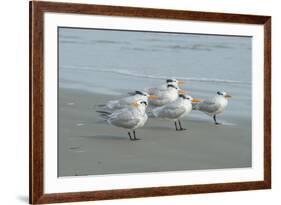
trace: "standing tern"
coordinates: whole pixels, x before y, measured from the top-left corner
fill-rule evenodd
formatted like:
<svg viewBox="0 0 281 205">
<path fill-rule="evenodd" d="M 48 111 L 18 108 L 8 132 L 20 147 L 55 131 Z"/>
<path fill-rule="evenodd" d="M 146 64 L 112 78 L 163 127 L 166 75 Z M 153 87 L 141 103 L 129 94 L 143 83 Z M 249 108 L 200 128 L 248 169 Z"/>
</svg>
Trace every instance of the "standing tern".
<svg viewBox="0 0 281 205">
<path fill-rule="evenodd" d="M 112 111 L 114 112 L 108 111 L 97 111 L 104 120 L 109 124 L 118 127 L 124 128 L 128 130 L 129 139 L 132 140 L 138 140 L 138 138 L 136 138 L 136 134 L 135 129 L 142 127 L 146 122 L 148 117 L 147 116 L 145 111 L 147 106 L 147 101 L 139 100 L 140 101 L 135 101 L 130 105 L 132 106 L 128 107 L 118 110 Z M 131 132 L 133 133 L 133 138 L 131 133 Z"/>
<path fill-rule="evenodd" d="M 191 112 L 192 110 L 192 102 L 200 102 L 201 100 L 193 98 L 190 96 L 186 96 L 182 94 L 180 94 L 177 100 L 167 104 L 161 107 L 156 108 L 152 110 L 153 115 L 156 117 L 162 118 L 170 120 L 173 120 L 175 125 L 176 130 L 179 131 L 186 130 L 182 127 L 180 119 L 185 115 Z M 179 127 L 178 129 L 177 123 L 178 121 Z"/>
<path fill-rule="evenodd" d="M 196 110 L 198 110 L 207 114 L 213 117 L 214 123 L 217 125 L 222 124 L 216 121 L 216 115 L 222 113 L 228 104 L 228 98 L 232 97 L 231 96 L 225 92 L 222 92 L 218 91 L 216 96 L 211 99 L 202 101 L 203 102 L 196 103 L 193 105 L 193 109 Z"/>
</svg>

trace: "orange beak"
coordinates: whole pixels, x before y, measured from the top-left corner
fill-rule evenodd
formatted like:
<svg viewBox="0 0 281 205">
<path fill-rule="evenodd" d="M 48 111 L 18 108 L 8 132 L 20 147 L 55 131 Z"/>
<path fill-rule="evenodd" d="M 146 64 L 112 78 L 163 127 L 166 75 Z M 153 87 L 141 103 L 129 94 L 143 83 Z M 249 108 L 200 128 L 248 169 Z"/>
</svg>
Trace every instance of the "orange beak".
<svg viewBox="0 0 281 205">
<path fill-rule="evenodd" d="M 148 99 L 158 99 L 159 97 L 155 95 L 149 95 Z"/>
<path fill-rule="evenodd" d="M 181 89 L 178 91 L 178 94 L 182 94 L 191 93 L 191 91 L 188 91 Z"/>
<path fill-rule="evenodd" d="M 196 102 L 201 102 L 202 100 L 197 98 L 193 98 L 192 101 L 193 102 L 198 103 Z"/>
<path fill-rule="evenodd" d="M 178 92 L 178 94 L 185 94 L 187 92 L 184 90 L 180 89 Z"/>
<path fill-rule="evenodd" d="M 224 96 L 227 98 L 231 98 L 232 96 L 228 94 Z"/>
<path fill-rule="evenodd" d="M 178 85 L 184 85 L 184 81 L 180 80 L 178 80 Z"/>
</svg>

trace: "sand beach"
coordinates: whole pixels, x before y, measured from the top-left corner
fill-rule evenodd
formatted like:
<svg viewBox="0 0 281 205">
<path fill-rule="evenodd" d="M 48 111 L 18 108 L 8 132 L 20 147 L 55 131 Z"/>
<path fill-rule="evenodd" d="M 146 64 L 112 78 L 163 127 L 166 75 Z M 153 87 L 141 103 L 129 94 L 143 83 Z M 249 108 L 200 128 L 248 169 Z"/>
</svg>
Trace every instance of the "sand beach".
<svg viewBox="0 0 281 205">
<path fill-rule="evenodd" d="M 234 124 L 216 126 L 208 116 L 202 119 L 197 119 L 191 116 L 183 120 L 183 124 L 187 130 L 178 132 L 176 131 L 172 122 L 160 119 L 149 119 L 147 123 L 144 127 L 137 130 L 137 136 L 142 140 L 134 141 L 129 141 L 126 130 L 111 126 L 99 119 L 95 111 L 95 106 L 117 96 L 95 94 L 78 90 L 60 88 L 59 105 L 59 176 L 75 176 L 130 173 L 167 171 L 234 168 L 251 167 L 251 135 L 249 127 L 251 122 L 245 119 L 233 119 Z"/>
</svg>

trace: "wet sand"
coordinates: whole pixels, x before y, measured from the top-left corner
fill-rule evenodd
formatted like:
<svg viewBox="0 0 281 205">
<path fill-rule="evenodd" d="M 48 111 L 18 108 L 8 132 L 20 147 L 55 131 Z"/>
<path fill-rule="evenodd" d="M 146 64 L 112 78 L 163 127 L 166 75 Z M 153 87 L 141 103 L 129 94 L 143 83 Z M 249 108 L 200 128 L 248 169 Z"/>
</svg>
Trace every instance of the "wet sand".
<svg viewBox="0 0 281 205">
<path fill-rule="evenodd" d="M 213 124 L 212 119 L 207 117 L 202 119 L 191 118 L 184 119 L 182 123 L 187 130 L 185 131 L 175 131 L 174 124 L 170 121 L 158 119 L 149 119 L 147 123 L 143 128 L 137 129 L 137 137 L 141 139 L 137 141 L 130 141 L 126 130 L 111 126 L 99 119 L 95 111 L 95 105 L 102 104 L 108 100 L 116 98 L 116 96 L 97 94 L 75 90 L 59 88 L 59 144 L 58 148 L 59 158 L 59 176 L 73 176 L 148 172 L 169 171 L 210 169 L 235 168 L 251 167 L 251 130 L 248 128 L 252 125 L 250 119 L 241 118 L 233 119 L 235 125 L 221 125 L 217 126 Z M 219 117 L 223 120 L 223 114 Z"/>
</svg>

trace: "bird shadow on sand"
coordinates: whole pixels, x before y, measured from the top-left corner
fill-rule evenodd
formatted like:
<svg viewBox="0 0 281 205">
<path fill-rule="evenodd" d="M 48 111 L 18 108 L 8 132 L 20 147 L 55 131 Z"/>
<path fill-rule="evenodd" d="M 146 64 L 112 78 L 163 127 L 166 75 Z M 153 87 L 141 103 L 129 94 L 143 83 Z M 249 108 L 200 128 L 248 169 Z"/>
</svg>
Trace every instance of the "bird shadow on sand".
<svg viewBox="0 0 281 205">
<path fill-rule="evenodd" d="M 119 141 L 124 140 L 128 140 L 128 136 L 127 138 L 126 135 L 122 136 L 106 135 L 98 135 L 94 136 L 80 136 L 80 138 L 88 139 L 93 140 L 106 140 L 104 141 L 109 140 Z"/>
</svg>

